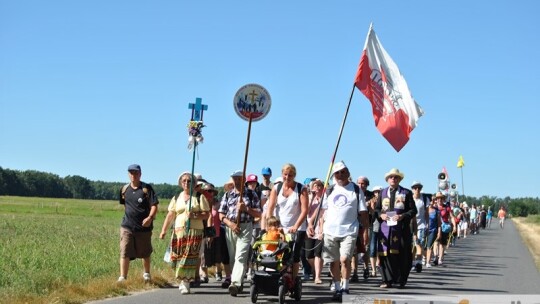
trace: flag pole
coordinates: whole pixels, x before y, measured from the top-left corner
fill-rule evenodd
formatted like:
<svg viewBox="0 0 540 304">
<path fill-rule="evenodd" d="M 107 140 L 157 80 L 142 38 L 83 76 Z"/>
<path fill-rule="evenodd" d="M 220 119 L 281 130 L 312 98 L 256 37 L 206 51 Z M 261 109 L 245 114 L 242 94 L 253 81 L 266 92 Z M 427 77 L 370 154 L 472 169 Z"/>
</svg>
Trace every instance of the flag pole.
<svg viewBox="0 0 540 304">
<path fill-rule="evenodd" d="M 349 99 L 344 116 L 338 133 L 338 137 L 337 141 L 330 163 L 325 180 L 323 188 L 323 199 L 326 192 L 327 187 L 330 179 L 332 170 L 335 160 L 342 135 L 350 107 L 355 89 L 355 84 L 353 84 Z M 322 203 L 317 207 L 317 211 L 313 226 L 316 227 L 319 217 Z"/>
<path fill-rule="evenodd" d="M 464 187 L 463 172 L 463 166 L 459 169 L 461 169 L 461 173 L 462 187 L 462 191 L 464 197 L 465 195 Z"/>
<path fill-rule="evenodd" d="M 243 194 L 245 186 L 244 187 L 245 179 L 245 175 L 247 164 L 249 148 L 250 141 L 250 137 L 252 121 L 252 113 L 249 113 L 248 130 L 247 135 L 245 152 L 243 168 L 241 180 L 241 184 L 239 200 L 238 203 L 241 203 L 243 198 Z M 240 209 L 237 208 L 236 224 L 239 225 L 240 223 L 240 219 L 241 213 Z"/>
</svg>

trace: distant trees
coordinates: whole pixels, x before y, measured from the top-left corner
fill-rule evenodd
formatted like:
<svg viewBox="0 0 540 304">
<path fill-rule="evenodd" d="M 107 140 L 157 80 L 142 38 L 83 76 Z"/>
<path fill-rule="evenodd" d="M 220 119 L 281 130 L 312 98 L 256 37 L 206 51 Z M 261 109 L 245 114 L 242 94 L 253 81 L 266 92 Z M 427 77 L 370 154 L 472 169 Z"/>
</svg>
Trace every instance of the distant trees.
<svg viewBox="0 0 540 304">
<path fill-rule="evenodd" d="M 0 167 L 0 195 L 42 197 L 69 198 L 107 200 L 115 200 L 119 199 L 120 189 L 126 183 L 114 182 L 92 181 L 77 175 L 69 176 L 62 178 L 54 174 L 31 170 L 21 171 L 6 169 Z M 152 184 L 159 198 L 168 203 L 170 198 L 174 196 L 179 190 L 178 186 L 166 184 Z"/>
<path fill-rule="evenodd" d="M 64 198 L 92 199 L 101 200 L 115 200 L 119 199 L 120 189 L 126 183 L 116 182 L 92 181 L 77 175 L 69 176 L 62 178 L 57 175 L 33 170 L 21 171 L 0 168 L 0 195 L 43 197 Z M 530 214 L 540 214 L 540 199 L 527 197 L 523 198 L 509 198 L 511 197 L 500 198 L 492 196 L 482 196 L 478 198 L 469 196 L 459 196 L 459 202 L 467 201 L 468 205 L 476 204 L 478 206 L 484 205 L 486 209 L 490 205 L 495 214 L 501 206 L 505 206 L 510 214 L 514 216 L 526 216 Z M 178 185 L 163 184 L 152 184 L 162 204 L 168 204 L 170 199 L 181 190 Z M 219 199 L 223 194 L 223 188 L 217 187 Z"/>
</svg>

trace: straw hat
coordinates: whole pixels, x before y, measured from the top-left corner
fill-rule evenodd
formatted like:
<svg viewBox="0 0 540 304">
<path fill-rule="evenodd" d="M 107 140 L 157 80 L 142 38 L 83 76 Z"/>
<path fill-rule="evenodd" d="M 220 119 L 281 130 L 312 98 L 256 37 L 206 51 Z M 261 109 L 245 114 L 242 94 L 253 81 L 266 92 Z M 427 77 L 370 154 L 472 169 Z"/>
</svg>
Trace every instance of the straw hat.
<svg viewBox="0 0 540 304">
<path fill-rule="evenodd" d="M 400 181 L 404 179 L 404 174 L 401 172 L 396 168 L 392 168 L 389 172 L 385 174 L 385 180 L 387 181 L 390 176 L 398 176 L 400 177 Z"/>
</svg>

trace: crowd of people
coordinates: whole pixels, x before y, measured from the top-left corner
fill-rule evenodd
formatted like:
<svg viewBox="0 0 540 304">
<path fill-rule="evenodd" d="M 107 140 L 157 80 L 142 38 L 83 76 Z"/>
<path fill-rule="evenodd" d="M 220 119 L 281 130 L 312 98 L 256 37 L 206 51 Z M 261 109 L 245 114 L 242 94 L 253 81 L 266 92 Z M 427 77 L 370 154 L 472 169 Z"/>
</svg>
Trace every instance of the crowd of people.
<svg viewBox="0 0 540 304">
<path fill-rule="evenodd" d="M 260 238 L 285 239 L 284 235 L 293 235 L 292 260 L 290 271 L 293 281 L 302 274 L 302 280 L 323 284 L 322 270 L 327 264 L 331 278 L 330 289 L 332 300 L 340 301 L 344 294 L 349 294 L 349 285 L 359 281 L 358 272 L 365 278 L 380 276 L 380 288 L 405 288 L 411 271 L 443 265 L 446 248 L 457 245 L 455 240 L 477 234 L 483 229 L 490 228 L 494 213 L 490 206 L 462 203 L 440 191 L 434 194 L 424 194 L 422 182 L 414 181 L 409 188 L 402 185 L 405 175 L 399 169 L 393 168 L 383 175 L 387 186 L 375 186 L 368 190 L 370 183 L 368 177 L 360 176 L 355 183 L 345 162 L 341 161 L 333 164 L 330 184 L 325 188 L 323 181 L 317 178 L 308 178 L 302 183 L 296 181 L 297 172 L 294 164 L 285 164 L 281 169 L 281 175 L 272 182 L 272 170 L 266 166 L 261 172 L 262 178 L 260 184 L 257 174 L 244 175 L 243 171 L 234 171 L 224 186 L 224 195 L 219 199 L 216 187 L 198 174 L 182 173 L 177 180 L 181 191 L 170 200 L 159 237 L 169 242 L 167 258 L 174 270 L 181 294 L 188 294 L 202 283 L 209 283 L 209 272 L 214 273 L 214 279 L 233 297 L 242 292 L 245 282 L 249 282 L 254 266 L 250 259 L 255 241 Z M 141 181 L 141 167 L 135 164 L 128 167 L 129 184 L 121 188 L 120 203 L 126 206 L 120 232 L 120 275 L 118 282 L 126 282 L 130 260 L 143 258 L 144 281 L 150 281 L 150 256 L 152 252 L 151 235 L 159 201 L 151 186 Z M 499 226 L 503 230 L 506 211 L 503 206 L 498 212 Z M 264 250 L 275 250 L 269 246 L 265 246 Z"/>
</svg>

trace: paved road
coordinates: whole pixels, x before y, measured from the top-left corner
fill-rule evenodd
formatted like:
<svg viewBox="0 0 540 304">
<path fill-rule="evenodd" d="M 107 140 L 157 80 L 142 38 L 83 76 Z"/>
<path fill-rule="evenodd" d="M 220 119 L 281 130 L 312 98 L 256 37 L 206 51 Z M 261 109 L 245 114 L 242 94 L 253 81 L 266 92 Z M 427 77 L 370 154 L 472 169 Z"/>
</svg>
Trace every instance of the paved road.
<svg viewBox="0 0 540 304">
<path fill-rule="evenodd" d="M 491 229 L 481 231 L 480 235 L 473 235 L 457 241 L 457 247 L 451 247 L 445 258 L 444 265 L 425 270 L 420 273 L 412 272 L 406 289 L 383 289 L 378 288 L 380 278 L 371 278 L 367 280 L 351 284 L 351 295 L 395 294 L 424 296 L 428 295 L 469 294 L 473 295 L 484 294 L 494 295 L 523 294 L 540 294 L 540 275 L 527 248 L 522 242 L 518 232 L 511 221 L 507 221 L 504 231 L 500 229 L 495 221 Z M 177 288 L 166 288 L 90 303 L 97 304 L 155 303 L 192 303 L 197 304 L 208 303 L 219 304 L 240 303 L 251 303 L 249 293 L 245 291 L 237 297 L 232 297 L 216 283 L 212 280 L 201 288 L 192 288 L 192 295 L 180 295 Z M 331 293 L 328 288 L 329 278 L 326 277 L 324 285 L 316 285 L 312 283 L 304 283 L 302 299 L 299 303 L 331 303 Z M 260 295 L 257 303 L 277 303 L 277 297 Z M 287 303 L 295 303 L 294 299 L 287 299 Z"/>
</svg>

